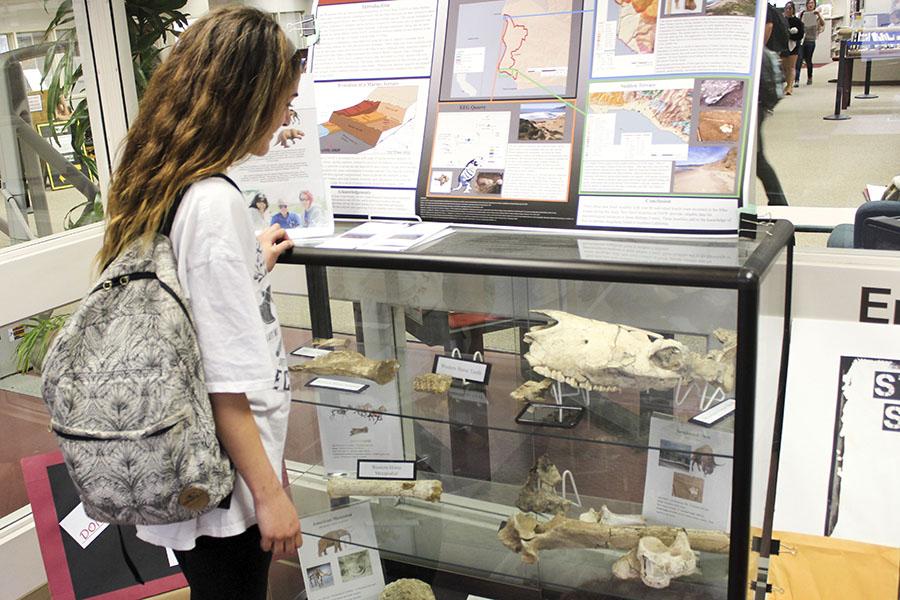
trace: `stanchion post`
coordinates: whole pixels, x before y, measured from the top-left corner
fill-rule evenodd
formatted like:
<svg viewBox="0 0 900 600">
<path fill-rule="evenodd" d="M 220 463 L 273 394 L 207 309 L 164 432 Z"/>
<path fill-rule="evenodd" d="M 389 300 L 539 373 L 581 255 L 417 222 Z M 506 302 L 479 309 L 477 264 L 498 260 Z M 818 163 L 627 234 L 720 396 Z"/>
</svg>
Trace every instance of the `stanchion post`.
<svg viewBox="0 0 900 600">
<path fill-rule="evenodd" d="M 871 99 L 878 98 L 878 95 L 872 94 L 870 92 L 871 81 L 872 65 L 872 60 L 867 60 L 866 62 L 865 85 L 863 94 L 856 95 L 855 98 L 860 99 Z"/>
<path fill-rule="evenodd" d="M 835 109 L 833 114 L 823 117 L 824 120 L 846 120 L 851 118 L 845 114 L 841 114 L 841 108 L 843 99 L 845 82 L 844 78 L 846 68 L 847 40 L 842 39 L 840 43 L 840 49 L 835 100 Z"/>
</svg>

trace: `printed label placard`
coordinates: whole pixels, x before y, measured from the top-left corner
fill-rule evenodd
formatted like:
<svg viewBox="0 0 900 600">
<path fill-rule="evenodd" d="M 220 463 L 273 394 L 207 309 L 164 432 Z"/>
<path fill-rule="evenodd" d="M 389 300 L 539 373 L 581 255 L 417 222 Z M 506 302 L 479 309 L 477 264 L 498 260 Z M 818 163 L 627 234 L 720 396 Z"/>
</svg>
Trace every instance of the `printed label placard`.
<svg viewBox="0 0 900 600">
<path fill-rule="evenodd" d="M 482 384 L 488 384 L 490 375 L 491 365 L 487 363 L 480 362 L 445 356 L 436 356 L 433 367 L 433 372 L 439 374 L 448 375 L 457 379 L 463 379 Z"/>
<path fill-rule="evenodd" d="M 723 401 L 691 418 L 690 421 L 704 426 L 712 426 L 730 415 L 735 411 L 736 405 L 735 399 L 731 398 Z"/>
<path fill-rule="evenodd" d="M 83 503 L 79 503 L 69 514 L 60 521 L 60 525 L 83 549 L 88 547 L 108 526 L 108 523 L 99 522 L 89 517 L 85 512 Z"/>
<path fill-rule="evenodd" d="M 416 480 L 416 465 L 415 461 L 400 461 L 368 460 L 360 459 L 357 464 L 357 479 L 411 480 Z"/>
<path fill-rule="evenodd" d="M 360 393 L 369 387 L 367 384 L 362 384 L 327 378 L 318 377 L 305 384 L 309 387 L 313 387 L 331 389 L 341 391 L 346 391 L 354 393 Z"/>
<path fill-rule="evenodd" d="M 321 348 L 301 347 L 294 350 L 289 354 L 300 357 L 309 358 L 317 358 L 324 355 L 328 354 L 332 351 L 327 349 Z"/>
</svg>

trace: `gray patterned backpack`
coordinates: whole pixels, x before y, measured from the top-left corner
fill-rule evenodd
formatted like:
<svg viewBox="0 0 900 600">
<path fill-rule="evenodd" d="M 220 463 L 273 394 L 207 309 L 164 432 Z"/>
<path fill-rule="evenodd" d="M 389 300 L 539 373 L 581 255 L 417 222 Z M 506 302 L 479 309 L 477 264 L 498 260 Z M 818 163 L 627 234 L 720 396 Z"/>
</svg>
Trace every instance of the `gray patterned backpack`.
<svg viewBox="0 0 900 600">
<path fill-rule="evenodd" d="M 102 522 L 121 524 L 163 524 L 189 520 L 220 505 L 233 489 L 233 468 L 217 440 L 199 349 L 189 308 L 178 283 L 176 259 L 168 235 L 180 195 L 161 230 L 149 248 L 135 241 L 104 269 L 99 281 L 54 340 L 44 362 L 42 392 L 69 473 L 89 516 Z"/>
</svg>

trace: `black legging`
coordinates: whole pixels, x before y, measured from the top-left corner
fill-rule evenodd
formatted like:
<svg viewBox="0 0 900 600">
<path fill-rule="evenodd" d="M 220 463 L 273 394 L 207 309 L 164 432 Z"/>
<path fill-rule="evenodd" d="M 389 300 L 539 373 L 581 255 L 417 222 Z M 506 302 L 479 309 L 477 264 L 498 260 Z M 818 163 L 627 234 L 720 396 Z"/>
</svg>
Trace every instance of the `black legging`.
<svg viewBox="0 0 900 600">
<path fill-rule="evenodd" d="M 767 196 L 769 205 L 776 205 L 787 206 L 788 204 L 782 187 L 775 171 L 766 158 L 763 151 L 762 128 L 763 122 L 766 116 L 766 110 L 758 105 L 758 120 L 756 166 L 757 177 L 761 180 Z"/>
<path fill-rule="evenodd" d="M 802 43 L 795 68 L 795 81 L 799 81 L 802 62 L 805 60 L 807 65 L 807 73 L 808 79 L 812 80 L 813 64 L 813 56 L 816 46 L 816 42 L 807 40 Z"/>
<path fill-rule="evenodd" d="M 195 548 L 188 551 L 173 551 L 190 586 L 191 600 L 267 600 L 268 572 L 272 556 L 271 552 L 263 552 L 260 546 L 261 537 L 258 526 L 254 525 L 243 533 L 233 537 L 219 538 L 204 536 L 197 538 Z"/>
</svg>

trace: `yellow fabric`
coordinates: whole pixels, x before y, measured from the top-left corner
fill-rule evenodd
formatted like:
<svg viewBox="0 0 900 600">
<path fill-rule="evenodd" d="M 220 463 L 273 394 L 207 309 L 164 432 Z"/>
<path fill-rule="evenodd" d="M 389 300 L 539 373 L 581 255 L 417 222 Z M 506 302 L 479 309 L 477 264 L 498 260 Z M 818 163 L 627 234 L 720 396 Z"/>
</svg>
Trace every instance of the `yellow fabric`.
<svg viewBox="0 0 900 600">
<path fill-rule="evenodd" d="M 777 590 L 769 597 L 775 600 L 897 600 L 900 587 L 900 547 L 889 547 L 826 537 L 783 532 L 774 532 L 773 537 L 781 541 L 783 550 L 779 555 L 770 557 L 769 583 L 782 591 Z M 784 550 L 785 545 L 796 550 L 796 555 Z"/>
</svg>

